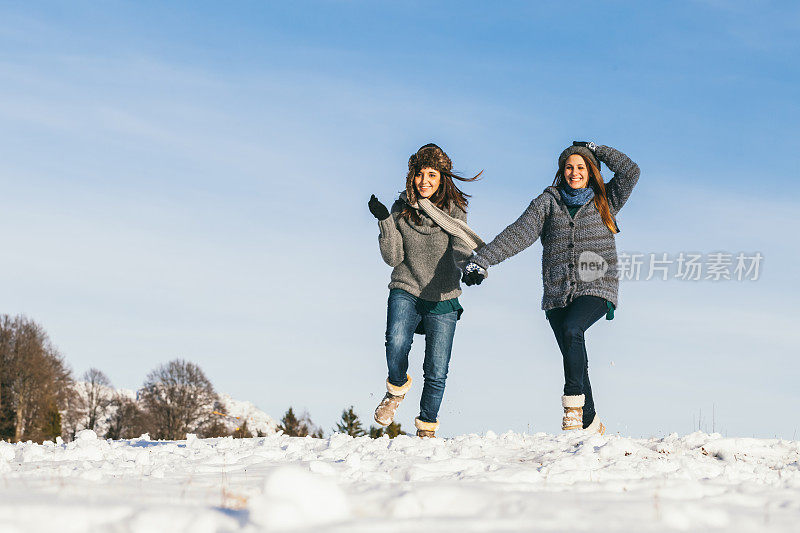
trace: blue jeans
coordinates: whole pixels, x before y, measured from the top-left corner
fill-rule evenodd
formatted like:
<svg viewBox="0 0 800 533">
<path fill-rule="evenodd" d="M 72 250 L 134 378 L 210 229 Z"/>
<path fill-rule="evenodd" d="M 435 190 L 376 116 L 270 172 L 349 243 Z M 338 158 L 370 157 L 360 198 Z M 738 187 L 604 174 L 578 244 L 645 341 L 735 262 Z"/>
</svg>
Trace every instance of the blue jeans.
<svg viewBox="0 0 800 533">
<path fill-rule="evenodd" d="M 389 297 L 388 304 L 386 338 L 386 355 L 388 370 L 388 381 L 395 386 L 402 386 L 407 382 L 408 358 L 415 330 L 421 321 L 424 326 L 426 346 L 423 367 L 424 383 L 420 404 L 420 420 L 427 422 L 436 422 L 443 397 L 458 315 L 457 311 L 441 314 L 420 313 L 417 308 L 416 300 L 412 295 L 402 292 L 392 292 Z"/>
<path fill-rule="evenodd" d="M 548 320 L 553 330 L 562 355 L 565 379 L 564 396 L 585 394 L 585 402 L 583 410 L 583 428 L 588 427 L 593 421 L 595 414 L 595 408 L 588 373 L 588 358 L 585 345 L 585 333 L 587 329 L 605 315 L 608 309 L 605 299 L 599 297 L 586 295 L 578 297 L 565 307 L 554 309 L 549 312 Z"/>
</svg>

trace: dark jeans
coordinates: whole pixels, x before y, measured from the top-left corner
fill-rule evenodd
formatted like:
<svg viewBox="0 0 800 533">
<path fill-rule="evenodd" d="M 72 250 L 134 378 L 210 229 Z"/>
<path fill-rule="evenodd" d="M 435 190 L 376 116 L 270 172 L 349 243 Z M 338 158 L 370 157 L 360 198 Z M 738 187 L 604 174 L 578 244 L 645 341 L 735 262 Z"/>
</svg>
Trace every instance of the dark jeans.
<svg viewBox="0 0 800 533">
<path fill-rule="evenodd" d="M 562 354 L 565 379 L 564 396 L 585 394 L 585 402 L 583 410 L 583 427 L 586 428 L 593 421 L 595 414 L 595 409 L 588 372 L 588 359 L 585 344 L 585 331 L 607 313 L 606 299 L 594 296 L 580 296 L 571 302 L 568 306 L 551 310 L 548 314 L 548 320 L 554 332 L 557 342 Z"/>
<path fill-rule="evenodd" d="M 394 385 L 401 386 L 407 382 L 408 358 L 415 330 L 421 321 L 424 325 L 426 346 L 423 367 L 424 383 L 420 404 L 420 419 L 427 422 L 436 422 L 444 392 L 458 314 L 457 310 L 444 314 L 419 313 L 415 299 L 410 293 L 394 292 L 389 295 L 388 305 L 386 339 L 386 355 L 388 370 L 388 381 Z"/>
</svg>

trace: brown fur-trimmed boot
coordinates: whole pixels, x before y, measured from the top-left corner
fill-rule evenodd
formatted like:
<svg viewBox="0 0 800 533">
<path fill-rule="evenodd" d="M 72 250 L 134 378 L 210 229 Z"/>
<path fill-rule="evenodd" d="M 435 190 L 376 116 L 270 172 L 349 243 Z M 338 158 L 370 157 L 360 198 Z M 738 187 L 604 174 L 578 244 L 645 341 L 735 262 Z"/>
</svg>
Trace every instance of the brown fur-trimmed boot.
<svg viewBox="0 0 800 533">
<path fill-rule="evenodd" d="M 389 426 L 393 421 L 395 413 L 405 395 L 410 389 L 412 382 L 411 376 L 407 375 L 407 380 L 404 385 L 399 387 L 392 384 L 386 379 L 386 385 L 387 391 L 384 397 L 376 409 L 374 416 L 375 421 L 382 426 Z"/>
<path fill-rule="evenodd" d="M 562 405 L 564 409 L 564 415 L 562 421 L 562 430 L 566 431 L 579 429 L 583 429 L 583 408 L 585 401 L 585 395 L 581 394 L 582 395 L 562 396 Z"/>
<path fill-rule="evenodd" d="M 599 435 L 604 435 L 606 427 L 600 422 L 599 418 L 596 413 L 592 422 L 589 426 L 585 428 L 585 431 L 590 432 L 595 432 L 601 434 Z"/>
<path fill-rule="evenodd" d="M 436 430 L 438 430 L 439 426 L 438 420 L 434 423 L 422 421 L 417 417 L 415 420 L 415 426 L 417 429 L 417 436 L 421 438 L 434 438 Z"/>
</svg>

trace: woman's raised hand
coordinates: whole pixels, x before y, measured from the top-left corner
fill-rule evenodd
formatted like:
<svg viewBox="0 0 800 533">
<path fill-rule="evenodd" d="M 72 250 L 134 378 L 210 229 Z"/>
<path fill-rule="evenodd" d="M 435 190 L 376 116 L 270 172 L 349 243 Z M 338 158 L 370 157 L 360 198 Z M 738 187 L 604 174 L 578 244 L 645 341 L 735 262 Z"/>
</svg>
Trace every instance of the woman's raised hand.
<svg viewBox="0 0 800 533">
<path fill-rule="evenodd" d="M 480 285 L 486 276 L 486 270 L 475 263 L 469 262 L 464 269 L 462 277 L 462 282 L 469 286 L 476 285 Z"/>
<path fill-rule="evenodd" d="M 374 194 L 372 194 L 368 203 L 368 207 L 372 215 L 379 221 L 387 219 L 391 215 L 386 207 L 386 206 L 379 201 Z"/>
<path fill-rule="evenodd" d="M 588 141 L 573 141 L 573 146 L 582 146 L 587 148 L 593 152 L 594 153 L 597 147 L 597 146 L 594 142 Z"/>
</svg>

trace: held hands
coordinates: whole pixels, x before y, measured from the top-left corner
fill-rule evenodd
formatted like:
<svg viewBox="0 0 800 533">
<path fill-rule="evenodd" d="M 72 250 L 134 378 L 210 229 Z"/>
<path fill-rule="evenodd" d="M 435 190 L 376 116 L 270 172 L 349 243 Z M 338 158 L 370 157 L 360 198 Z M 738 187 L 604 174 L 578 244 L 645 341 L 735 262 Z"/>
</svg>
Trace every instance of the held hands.
<svg viewBox="0 0 800 533">
<path fill-rule="evenodd" d="M 386 207 L 386 206 L 379 201 L 373 193 L 368 202 L 368 208 L 371 213 L 377 220 L 381 221 L 386 219 L 391 215 Z"/>
<path fill-rule="evenodd" d="M 480 285 L 486 276 L 487 274 L 486 270 L 475 263 L 469 262 L 464 269 L 462 277 L 462 282 L 469 286 L 476 285 Z"/>
</svg>

